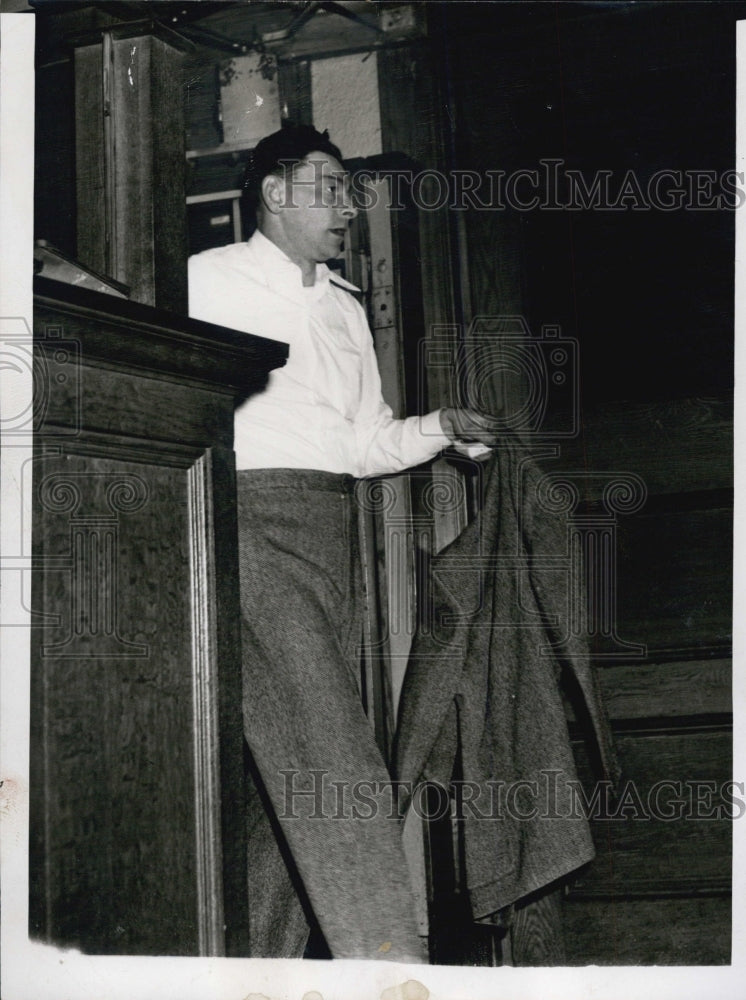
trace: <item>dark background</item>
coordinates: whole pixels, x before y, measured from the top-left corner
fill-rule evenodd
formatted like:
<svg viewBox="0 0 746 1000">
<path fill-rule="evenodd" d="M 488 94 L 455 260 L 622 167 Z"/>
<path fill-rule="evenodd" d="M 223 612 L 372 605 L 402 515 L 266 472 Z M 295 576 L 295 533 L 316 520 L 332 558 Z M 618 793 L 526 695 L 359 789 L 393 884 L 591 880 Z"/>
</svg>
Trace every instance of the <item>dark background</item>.
<svg viewBox="0 0 746 1000">
<path fill-rule="evenodd" d="M 540 158 L 562 158 L 565 168 L 579 169 L 589 183 L 599 170 L 613 171 L 611 192 L 618 191 L 625 173 L 633 169 L 643 189 L 655 170 L 713 170 L 719 175 L 735 167 L 735 20 L 746 15 L 746 5 L 725 3 L 554 3 L 500 4 L 437 5 L 443 66 L 457 120 L 451 153 L 453 165 L 477 170 L 538 168 Z M 521 306 L 533 330 L 551 321 L 581 342 L 583 400 L 590 403 L 609 397 L 647 399 L 726 391 L 732 386 L 734 259 L 734 214 L 730 211 L 549 211 L 538 208 L 508 220 L 486 217 L 472 220 L 472 245 L 491 232 L 501 243 L 500 230 L 513 223 L 511 242 L 519 256 Z M 482 309 L 491 299 L 484 280 L 474 295 Z"/>
</svg>

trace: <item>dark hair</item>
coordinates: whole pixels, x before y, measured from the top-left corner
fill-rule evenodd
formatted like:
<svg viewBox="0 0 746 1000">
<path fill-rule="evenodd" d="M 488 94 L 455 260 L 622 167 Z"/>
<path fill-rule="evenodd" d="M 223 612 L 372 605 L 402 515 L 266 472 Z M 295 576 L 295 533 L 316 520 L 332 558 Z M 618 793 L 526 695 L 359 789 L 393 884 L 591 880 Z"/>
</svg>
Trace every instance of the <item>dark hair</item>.
<svg viewBox="0 0 746 1000">
<path fill-rule="evenodd" d="M 320 132 L 310 125 L 297 125 L 285 120 L 280 130 L 262 139 L 250 153 L 244 177 L 244 207 L 248 215 L 254 215 L 259 204 L 261 184 L 264 178 L 271 174 L 278 174 L 300 162 L 310 153 L 316 151 L 328 154 L 341 162 L 342 157 L 339 149 L 330 141 L 328 131 Z"/>
</svg>

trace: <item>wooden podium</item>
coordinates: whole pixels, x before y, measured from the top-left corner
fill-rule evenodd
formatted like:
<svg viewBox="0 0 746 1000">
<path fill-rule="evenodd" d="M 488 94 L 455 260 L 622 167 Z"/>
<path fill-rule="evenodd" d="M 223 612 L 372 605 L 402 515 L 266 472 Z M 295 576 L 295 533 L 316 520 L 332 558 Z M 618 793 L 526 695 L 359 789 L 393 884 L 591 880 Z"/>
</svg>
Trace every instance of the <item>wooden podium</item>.
<svg viewBox="0 0 746 1000">
<path fill-rule="evenodd" d="M 37 278 L 34 326 L 36 445 L 29 483 L 33 498 L 30 934 L 44 942 L 98 954 L 197 955 L 246 955 L 247 920 L 235 475 L 232 448 L 234 402 L 262 388 L 270 370 L 285 363 L 287 346 L 101 294 Z"/>
</svg>

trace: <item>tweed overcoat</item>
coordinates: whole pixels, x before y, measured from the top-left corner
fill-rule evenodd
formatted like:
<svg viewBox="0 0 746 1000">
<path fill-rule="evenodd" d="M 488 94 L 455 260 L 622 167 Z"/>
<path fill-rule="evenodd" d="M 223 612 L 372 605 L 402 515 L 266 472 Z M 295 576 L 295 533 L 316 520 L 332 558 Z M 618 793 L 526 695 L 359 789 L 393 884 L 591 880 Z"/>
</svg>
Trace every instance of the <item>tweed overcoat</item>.
<svg viewBox="0 0 746 1000">
<path fill-rule="evenodd" d="M 606 777 L 615 785 L 620 775 L 598 686 L 583 638 L 569 633 L 570 603 L 583 597 L 582 580 L 573 579 L 568 515 L 546 501 L 546 476 L 514 436 L 507 436 L 484 466 L 481 512 L 456 540 L 432 559 L 427 607 L 415 636 L 401 697 L 393 757 L 393 773 L 406 790 L 428 780 L 447 787 L 455 771 L 461 780 L 459 814 L 463 819 L 466 883 L 474 920 L 489 920 L 501 909 L 591 861 L 594 850 L 587 819 L 578 805 L 577 777 L 560 688 L 560 677 L 568 674 L 581 694 Z"/>
</svg>

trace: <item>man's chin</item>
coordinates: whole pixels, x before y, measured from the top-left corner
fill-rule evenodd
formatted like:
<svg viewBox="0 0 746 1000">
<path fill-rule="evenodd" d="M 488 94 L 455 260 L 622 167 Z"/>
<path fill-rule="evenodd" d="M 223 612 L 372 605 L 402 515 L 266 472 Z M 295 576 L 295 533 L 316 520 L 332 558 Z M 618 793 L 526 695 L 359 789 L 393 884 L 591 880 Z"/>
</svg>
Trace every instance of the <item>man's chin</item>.
<svg viewBox="0 0 746 1000">
<path fill-rule="evenodd" d="M 344 248 L 344 240 L 339 238 L 333 238 L 327 245 L 327 249 L 328 251 L 326 259 L 334 259 L 341 253 Z"/>
</svg>

